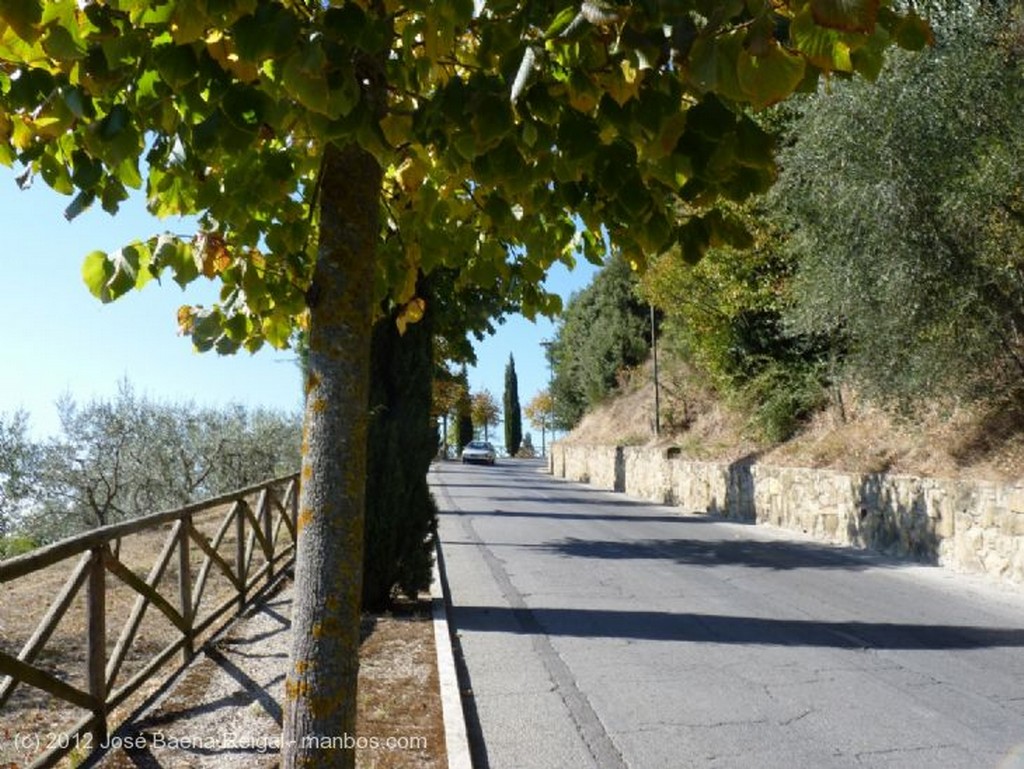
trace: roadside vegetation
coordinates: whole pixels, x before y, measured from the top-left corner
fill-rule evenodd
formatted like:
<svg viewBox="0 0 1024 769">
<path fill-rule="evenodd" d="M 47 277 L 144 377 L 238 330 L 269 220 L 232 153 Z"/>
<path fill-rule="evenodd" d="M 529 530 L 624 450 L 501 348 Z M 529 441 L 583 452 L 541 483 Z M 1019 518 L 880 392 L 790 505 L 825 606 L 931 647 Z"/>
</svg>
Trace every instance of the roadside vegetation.
<svg viewBox="0 0 1024 769">
<path fill-rule="evenodd" d="M 1024 129 L 1024 26 L 1015 4 L 935 4 L 931 7 L 935 44 L 919 54 L 894 53 L 873 83 L 835 78 L 828 87 L 756 115 L 780 148 L 780 172 L 772 191 L 743 203 L 719 206 L 717 215 L 734 242 L 713 241 L 698 262 L 672 250 L 654 261 L 641 280 L 614 262 L 566 308 L 555 349 L 554 410 L 563 429 L 579 425 L 584 413 L 648 382 L 649 302 L 656 310 L 663 369 L 663 425 L 685 443 L 698 416 L 714 408 L 719 432 L 736 434 L 726 441 L 735 450 L 767 450 L 797 436 L 815 433 L 819 462 L 836 462 L 842 440 L 829 452 L 821 446 L 827 429 L 852 436 L 856 420 L 870 420 L 875 434 L 937 436 L 954 424 L 956 433 L 931 448 L 956 456 L 941 465 L 945 473 L 1007 448 L 1011 458 L 1024 441 Z M 648 440 L 652 427 L 635 418 L 620 423 L 618 440 Z M 900 451 L 876 446 L 866 464 L 884 469 Z M 714 444 L 713 430 L 704 425 L 700 441 Z M 650 415 L 650 392 L 639 401 Z"/>
</svg>

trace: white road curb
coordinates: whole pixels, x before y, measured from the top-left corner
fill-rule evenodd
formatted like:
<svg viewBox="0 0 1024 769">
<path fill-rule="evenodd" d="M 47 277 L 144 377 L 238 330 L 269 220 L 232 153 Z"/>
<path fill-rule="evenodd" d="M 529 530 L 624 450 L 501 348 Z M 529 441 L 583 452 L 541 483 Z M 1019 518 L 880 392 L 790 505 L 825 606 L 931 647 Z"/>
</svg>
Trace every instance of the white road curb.
<svg viewBox="0 0 1024 769">
<path fill-rule="evenodd" d="M 449 769 L 473 769 L 459 687 L 453 653 L 442 582 L 439 571 L 439 558 L 435 557 L 431 590 L 434 633 L 445 734 L 448 764 Z"/>
</svg>

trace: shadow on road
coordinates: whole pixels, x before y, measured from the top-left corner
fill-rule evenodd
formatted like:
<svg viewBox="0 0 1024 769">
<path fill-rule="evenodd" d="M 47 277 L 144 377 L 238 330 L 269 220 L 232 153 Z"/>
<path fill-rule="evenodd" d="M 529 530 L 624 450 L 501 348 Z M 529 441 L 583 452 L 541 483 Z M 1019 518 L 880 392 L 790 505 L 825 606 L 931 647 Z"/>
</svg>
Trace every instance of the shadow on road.
<svg viewBox="0 0 1024 769">
<path fill-rule="evenodd" d="M 736 566 L 776 570 L 813 569 L 836 569 L 856 571 L 883 566 L 899 567 L 905 564 L 874 554 L 831 549 L 817 543 L 811 544 L 783 541 L 692 539 L 651 539 L 628 541 L 614 540 L 600 541 L 569 538 L 557 542 L 522 546 L 546 551 L 566 557 L 625 560 L 670 560 L 682 565 L 717 566 Z"/>
<path fill-rule="evenodd" d="M 479 510 L 441 511 L 441 515 L 464 515 L 476 518 L 485 517 L 499 517 L 532 519 L 545 518 L 566 521 L 621 521 L 639 523 L 704 523 L 725 522 L 740 525 L 748 525 L 744 522 L 724 521 L 714 517 L 667 513 L 663 514 L 647 515 L 639 513 L 596 513 L 548 509 L 532 511 L 492 509 L 490 510 Z"/>
<path fill-rule="evenodd" d="M 469 607 L 455 608 L 455 624 L 458 630 L 519 634 L 663 641 L 720 644 L 829 647 L 845 649 L 918 650 L 965 650 L 995 647 L 1024 647 L 1024 629 L 892 623 L 831 622 L 646 611 L 623 611 L 556 608 L 517 609 L 504 607 Z"/>
</svg>

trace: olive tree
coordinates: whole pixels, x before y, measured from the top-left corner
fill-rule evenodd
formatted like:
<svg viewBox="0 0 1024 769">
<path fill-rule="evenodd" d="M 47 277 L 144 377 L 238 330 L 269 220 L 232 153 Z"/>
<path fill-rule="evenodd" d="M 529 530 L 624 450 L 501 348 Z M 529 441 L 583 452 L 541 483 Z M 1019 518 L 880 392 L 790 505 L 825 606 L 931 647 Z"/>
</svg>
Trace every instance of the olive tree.
<svg viewBox="0 0 1024 769">
<path fill-rule="evenodd" d="M 798 264 L 791 317 L 797 328 L 835 337 L 842 344 L 847 370 L 869 394 L 907 402 L 948 394 L 963 398 L 1020 392 L 1024 363 L 1024 157 L 1024 67 L 1021 56 L 1022 22 L 1017 9 L 989 3 L 958 3 L 958 12 L 936 29 L 937 45 L 919 56 L 896 56 L 871 88 L 852 81 L 811 99 L 795 124 L 779 183 L 770 195 L 789 226 L 791 251 Z M 857 124 L 856 136 L 840 127 Z"/>
<path fill-rule="evenodd" d="M 30 437 L 28 427 L 29 423 L 27 411 L 17 410 L 10 414 L 0 414 L 0 541 L 8 535 L 19 517 L 24 501 L 30 496 L 31 486 L 31 475 L 38 456 L 37 446 Z"/>
</svg>

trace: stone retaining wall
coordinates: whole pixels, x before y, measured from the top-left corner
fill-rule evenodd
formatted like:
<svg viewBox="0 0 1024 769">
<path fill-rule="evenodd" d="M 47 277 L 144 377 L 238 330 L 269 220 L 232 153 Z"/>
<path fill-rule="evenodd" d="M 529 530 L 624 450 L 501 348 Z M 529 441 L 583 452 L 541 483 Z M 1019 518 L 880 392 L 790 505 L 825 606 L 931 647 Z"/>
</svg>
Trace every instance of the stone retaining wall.
<svg viewBox="0 0 1024 769">
<path fill-rule="evenodd" d="M 804 468 L 767 466 L 748 458 L 729 464 L 683 460 L 677 450 L 557 444 L 550 449 L 549 467 L 555 475 L 680 508 L 684 513 L 706 513 L 742 521 L 764 523 L 805 532 L 824 541 L 870 549 L 942 565 L 962 572 L 983 573 L 1011 582 L 1024 583 L 1024 481 L 1009 484 L 877 474 L 857 474 Z"/>
</svg>

